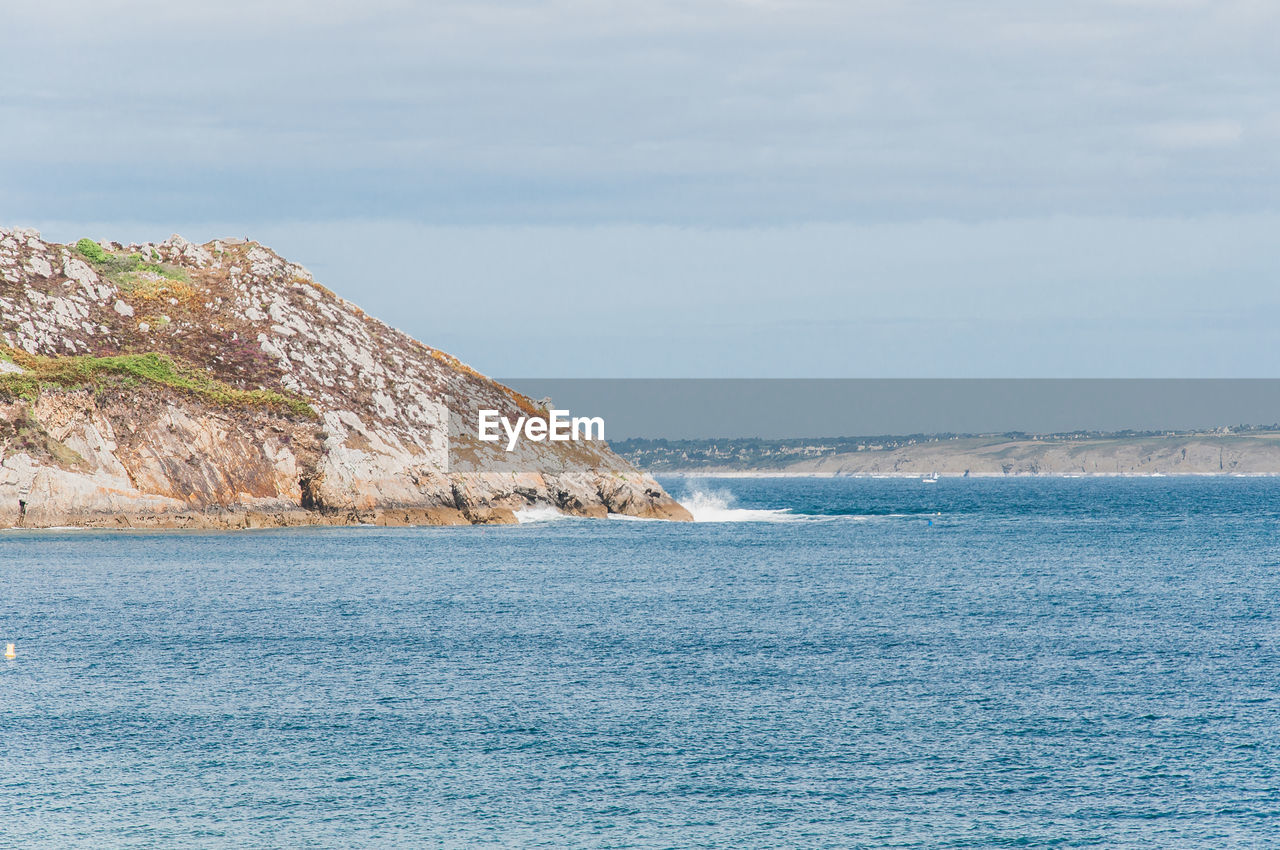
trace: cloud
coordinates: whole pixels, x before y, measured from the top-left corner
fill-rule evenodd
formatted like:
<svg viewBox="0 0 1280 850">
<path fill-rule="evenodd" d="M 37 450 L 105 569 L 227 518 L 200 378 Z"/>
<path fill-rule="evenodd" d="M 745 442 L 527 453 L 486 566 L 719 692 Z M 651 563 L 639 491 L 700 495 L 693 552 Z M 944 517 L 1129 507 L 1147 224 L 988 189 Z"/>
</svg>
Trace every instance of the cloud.
<svg viewBox="0 0 1280 850">
<path fill-rule="evenodd" d="M 60 217 L 71 206 L 94 218 L 118 209 L 159 222 L 197 216 L 258 222 L 282 218 L 393 217 L 450 225 L 625 222 L 718 225 L 1055 215 L 1251 212 L 1275 208 L 1277 152 L 1247 130 L 1261 121 L 1280 63 L 1272 47 L 1280 18 L 1266 3 L 1142 5 L 1097 1 L 1079 4 L 896 2 L 633 2 L 320 2 L 181 4 L 136 0 L 55 0 L 15 7 L 0 34 L 0 59 L 12 84 L 0 104 L 0 189 L 10 209 L 32 218 Z"/>
<path fill-rule="evenodd" d="M 1145 129 L 1147 134 L 1156 144 L 1170 148 L 1210 148 L 1232 146 L 1240 142 L 1244 134 L 1244 127 L 1240 122 L 1228 120 L 1209 120 L 1205 121 L 1173 122 L 1151 125 Z"/>
</svg>

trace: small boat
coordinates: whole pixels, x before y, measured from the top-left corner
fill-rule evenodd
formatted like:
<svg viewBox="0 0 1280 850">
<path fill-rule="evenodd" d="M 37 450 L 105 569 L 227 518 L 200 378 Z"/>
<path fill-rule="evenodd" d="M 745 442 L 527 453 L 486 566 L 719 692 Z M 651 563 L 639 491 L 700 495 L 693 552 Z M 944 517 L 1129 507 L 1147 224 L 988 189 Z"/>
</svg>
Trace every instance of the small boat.
<svg viewBox="0 0 1280 850">
<path fill-rule="evenodd" d="M 929 484 L 933 483 L 937 483 L 939 479 L 938 473 L 934 472 L 929 476 L 925 476 L 921 478 L 921 483 L 925 483 Z"/>
</svg>

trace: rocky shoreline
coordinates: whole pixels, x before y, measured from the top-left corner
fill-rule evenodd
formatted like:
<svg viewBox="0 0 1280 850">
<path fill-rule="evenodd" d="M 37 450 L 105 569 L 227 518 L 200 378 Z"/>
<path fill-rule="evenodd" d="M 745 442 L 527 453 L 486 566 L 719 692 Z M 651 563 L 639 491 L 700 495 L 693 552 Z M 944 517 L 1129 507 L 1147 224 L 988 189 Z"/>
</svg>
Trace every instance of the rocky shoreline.
<svg viewBox="0 0 1280 850">
<path fill-rule="evenodd" d="M 455 438 L 477 407 L 495 408 L 511 415 L 546 416 L 536 403 L 362 312 L 315 282 L 307 271 L 255 243 L 229 239 L 196 246 L 175 236 L 164 242 L 127 245 L 82 241 L 74 246 L 47 243 L 32 230 L 0 228 L 0 527 L 245 528 L 322 525 L 447 525 L 512 523 L 519 508 L 543 505 L 576 516 L 624 515 L 684 521 L 692 517 L 655 482 L 604 445 L 530 444 L 508 457 Z"/>
</svg>

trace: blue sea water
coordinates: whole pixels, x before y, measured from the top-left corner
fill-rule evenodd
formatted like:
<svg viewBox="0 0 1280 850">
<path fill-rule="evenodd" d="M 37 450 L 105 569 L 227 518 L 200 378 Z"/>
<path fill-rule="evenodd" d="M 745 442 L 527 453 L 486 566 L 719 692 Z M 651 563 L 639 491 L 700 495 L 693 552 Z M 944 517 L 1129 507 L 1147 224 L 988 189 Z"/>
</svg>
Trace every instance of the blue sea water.
<svg viewBox="0 0 1280 850">
<path fill-rule="evenodd" d="M 1280 840 L 1280 480 L 1170 478 L 1094 480 L 667 480 L 709 523 L 549 520 L 509 528 L 337 529 L 211 534 L 12 531 L 0 534 L 0 639 L 17 643 L 17 659 L 0 662 L 0 847 L 325 847 L 1271 847 Z"/>
</svg>

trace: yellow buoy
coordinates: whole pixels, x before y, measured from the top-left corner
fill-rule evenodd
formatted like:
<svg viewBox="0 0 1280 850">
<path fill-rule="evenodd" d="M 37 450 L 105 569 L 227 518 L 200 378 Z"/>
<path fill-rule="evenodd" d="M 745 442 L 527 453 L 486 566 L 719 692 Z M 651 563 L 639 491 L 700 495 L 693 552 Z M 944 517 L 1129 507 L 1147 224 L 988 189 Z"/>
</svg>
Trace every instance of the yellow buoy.
<svg viewBox="0 0 1280 850">
<path fill-rule="evenodd" d="M 15 644 L 12 642 L 8 642 L 5 647 L 4 656 L 7 659 L 13 659 L 16 657 Z"/>
</svg>

